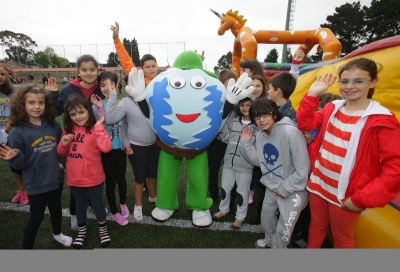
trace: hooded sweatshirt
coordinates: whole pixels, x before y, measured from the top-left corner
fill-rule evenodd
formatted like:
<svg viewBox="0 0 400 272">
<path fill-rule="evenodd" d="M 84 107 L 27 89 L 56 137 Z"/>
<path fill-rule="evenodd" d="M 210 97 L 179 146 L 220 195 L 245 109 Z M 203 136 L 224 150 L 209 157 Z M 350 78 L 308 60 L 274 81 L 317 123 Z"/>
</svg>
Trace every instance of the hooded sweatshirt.
<svg viewBox="0 0 400 272">
<path fill-rule="evenodd" d="M 63 182 L 64 174 L 57 163 L 62 161 L 58 156 L 56 150 L 57 145 L 61 137 L 62 131 L 60 126 L 56 121 L 54 128 L 49 124 L 45 118 L 41 118 L 41 126 L 29 123 L 11 128 L 9 135 L 9 144 L 10 148 L 19 150 L 18 154 L 8 161 L 9 165 L 16 169 L 22 169 L 23 172 L 24 182 L 28 195 L 34 195 L 47 192 L 58 189 L 59 182 Z"/>
<path fill-rule="evenodd" d="M 67 182 L 67 186 L 82 187 L 92 187 L 100 184 L 106 180 L 101 161 L 101 152 L 106 153 L 112 149 L 112 144 L 109 136 L 102 124 L 95 124 L 88 134 L 85 129 L 87 128 L 74 125 L 73 129 L 74 139 L 67 145 L 63 145 L 61 141 L 57 147 L 57 151 L 60 156 L 66 156 Z M 64 129 L 62 136 L 63 136 L 67 133 Z"/>
<path fill-rule="evenodd" d="M 250 161 L 256 166 L 260 166 L 262 173 L 262 177 L 260 182 L 273 192 L 279 191 L 285 197 L 294 192 L 305 190 L 307 183 L 310 166 L 305 137 L 302 132 L 297 129 L 296 124 L 287 117 L 285 117 L 277 122 L 268 136 L 264 130 L 259 130 L 256 135 L 256 147 L 253 146 L 250 139 L 241 139 L 242 145 L 239 146 L 243 148 L 242 153 Z"/>
<path fill-rule="evenodd" d="M 97 82 L 97 80 L 90 90 L 85 88 L 80 84 L 81 80 L 81 79 L 78 78 L 70 82 L 61 89 L 60 92 L 51 92 L 52 97 L 53 101 L 57 101 L 56 104 L 56 109 L 58 113 L 58 115 L 61 115 L 64 111 L 64 106 L 66 101 L 70 95 L 78 94 L 83 96 L 90 101 L 90 95 L 95 94 L 104 99 L 104 95 L 102 94 Z"/>
</svg>

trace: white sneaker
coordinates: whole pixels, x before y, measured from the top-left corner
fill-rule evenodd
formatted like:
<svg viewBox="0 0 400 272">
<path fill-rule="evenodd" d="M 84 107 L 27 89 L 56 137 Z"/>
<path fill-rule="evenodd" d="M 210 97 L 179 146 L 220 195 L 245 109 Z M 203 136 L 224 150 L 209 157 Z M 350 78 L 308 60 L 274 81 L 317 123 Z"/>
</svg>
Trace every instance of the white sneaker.
<svg viewBox="0 0 400 272">
<path fill-rule="evenodd" d="M 135 205 L 134 209 L 133 216 L 136 221 L 142 221 L 143 219 L 142 206 L 137 206 Z"/>
<path fill-rule="evenodd" d="M 72 237 L 68 236 L 65 235 L 61 233 L 62 234 L 56 235 L 53 234 L 54 239 L 61 244 L 67 247 L 71 246 L 72 242 Z"/>
<path fill-rule="evenodd" d="M 271 248 L 271 245 L 267 243 L 265 239 L 260 239 L 256 241 L 255 244 L 255 248 Z"/>
</svg>

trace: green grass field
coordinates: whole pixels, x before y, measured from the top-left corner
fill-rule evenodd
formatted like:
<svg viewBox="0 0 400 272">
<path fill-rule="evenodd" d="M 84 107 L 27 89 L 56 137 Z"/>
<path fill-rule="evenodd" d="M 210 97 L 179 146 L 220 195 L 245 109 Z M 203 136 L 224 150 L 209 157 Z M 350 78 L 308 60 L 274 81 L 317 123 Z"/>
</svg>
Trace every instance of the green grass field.
<svg viewBox="0 0 400 272">
<path fill-rule="evenodd" d="M 257 213 L 255 206 L 249 206 L 248 213 L 242 229 L 238 230 L 231 230 L 230 225 L 235 219 L 233 213 L 213 223 L 209 228 L 200 229 L 191 225 L 192 212 L 185 208 L 186 166 L 183 162 L 181 173 L 181 182 L 178 195 L 180 208 L 174 214 L 171 219 L 164 223 L 156 223 L 150 218 L 150 214 L 155 205 L 148 202 L 148 193 L 144 191 L 143 213 L 145 218 L 142 223 L 138 223 L 133 220 L 132 213 L 128 218 L 130 222 L 125 226 L 121 226 L 112 221 L 108 221 L 108 228 L 112 241 L 109 248 L 253 248 L 256 240 L 264 237 L 260 226 L 253 226 L 248 230 L 248 220 Z M 28 207 L 20 208 L 18 203 L 11 203 L 11 199 L 17 191 L 17 185 L 6 161 L 0 161 L 1 184 L 0 195 L 0 216 L 2 223 L 0 227 L 0 249 L 21 249 L 23 230 L 29 216 Z M 66 249 L 53 240 L 49 215 L 46 214 L 36 238 L 35 249 Z M 88 233 L 83 249 L 101 248 L 100 244 L 97 223 L 95 219 L 88 219 Z M 62 197 L 62 204 L 64 215 L 62 232 L 75 238 L 76 233 L 70 229 L 70 220 L 68 211 L 69 203 L 69 187 L 65 185 Z M 134 202 L 132 188 L 134 174 L 128 160 L 127 166 L 126 177 L 128 187 L 127 202 L 129 208 L 133 213 Z M 211 213 L 218 212 L 219 199 L 210 209 Z M 56 119 L 62 126 L 62 115 Z M 109 208 L 104 192 L 104 204 Z M 110 212 L 107 219 L 111 219 Z M 127 94 L 124 91 L 122 97 Z M 292 241 L 297 237 L 293 237 Z"/>
</svg>

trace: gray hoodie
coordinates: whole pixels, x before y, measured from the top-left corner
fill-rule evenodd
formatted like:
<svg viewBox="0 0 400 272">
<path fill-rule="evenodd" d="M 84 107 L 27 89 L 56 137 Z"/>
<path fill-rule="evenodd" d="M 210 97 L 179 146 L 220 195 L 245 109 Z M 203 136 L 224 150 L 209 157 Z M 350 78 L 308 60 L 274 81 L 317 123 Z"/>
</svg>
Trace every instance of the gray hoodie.
<svg viewBox="0 0 400 272">
<path fill-rule="evenodd" d="M 288 117 L 285 117 L 276 123 L 269 136 L 263 130 L 259 130 L 256 136 L 256 149 L 251 143 L 251 139 L 241 139 L 242 154 L 255 165 L 261 167 L 262 175 L 260 182 L 273 192 L 279 191 L 285 197 L 293 192 L 305 190 L 307 184 L 310 165 L 306 141 L 304 135 Z"/>
</svg>

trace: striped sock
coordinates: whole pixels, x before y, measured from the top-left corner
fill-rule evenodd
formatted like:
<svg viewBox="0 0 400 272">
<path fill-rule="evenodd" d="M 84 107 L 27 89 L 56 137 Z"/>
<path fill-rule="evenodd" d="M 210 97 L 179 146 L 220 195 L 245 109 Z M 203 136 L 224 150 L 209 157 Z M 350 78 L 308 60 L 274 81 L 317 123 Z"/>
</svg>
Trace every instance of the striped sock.
<svg viewBox="0 0 400 272">
<path fill-rule="evenodd" d="M 86 224 L 80 225 L 79 223 L 78 226 L 78 234 L 74 241 L 72 245 L 74 249 L 81 249 L 83 245 L 86 235 Z"/>
<path fill-rule="evenodd" d="M 102 224 L 99 224 L 99 230 L 101 246 L 104 248 L 106 247 L 110 244 L 111 240 L 107 229 L 106 222 Z"/>
</svg>

